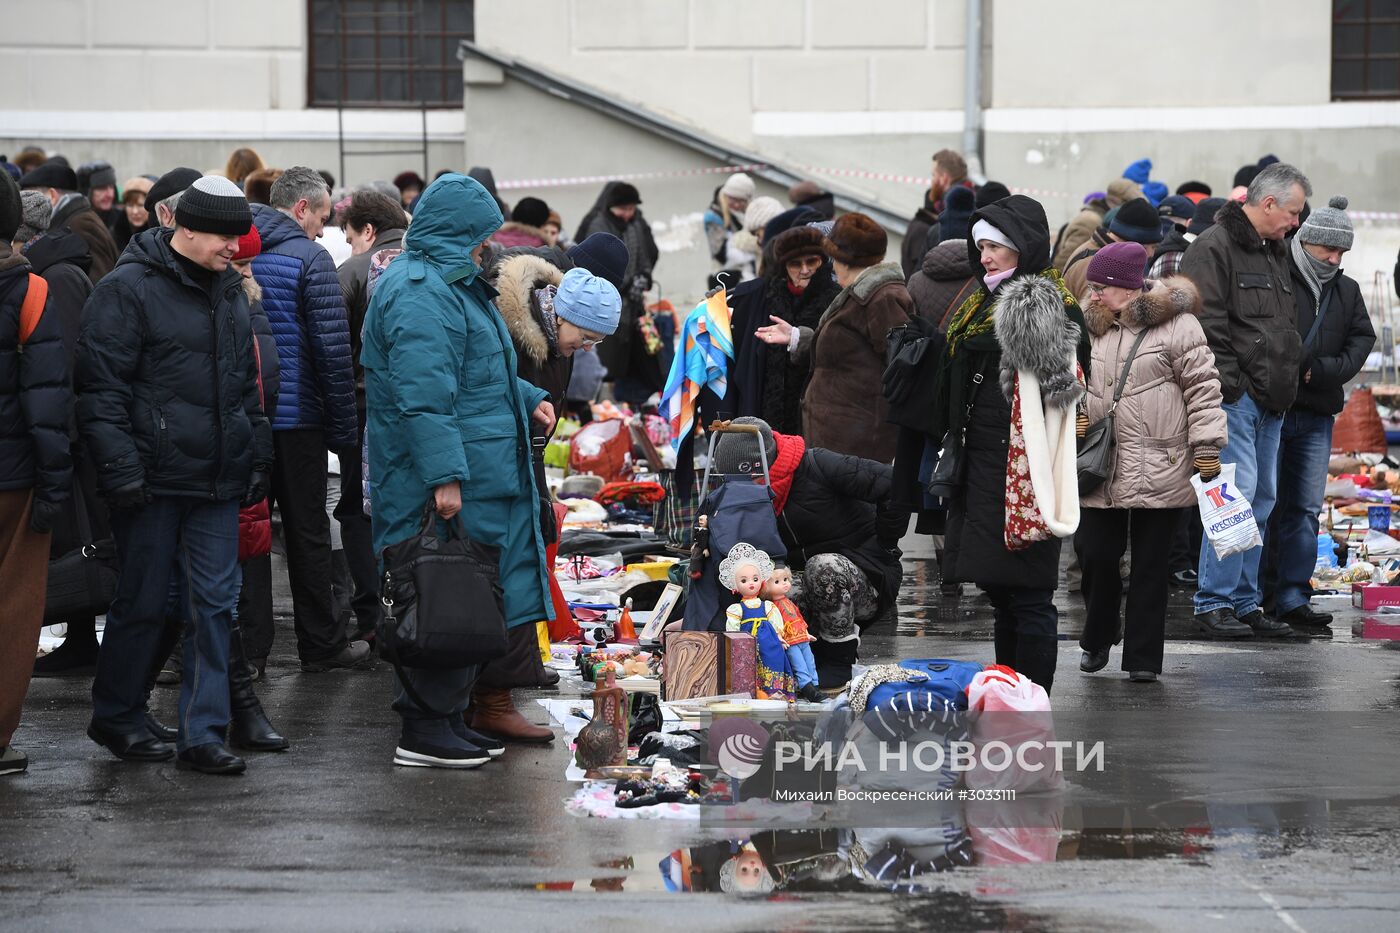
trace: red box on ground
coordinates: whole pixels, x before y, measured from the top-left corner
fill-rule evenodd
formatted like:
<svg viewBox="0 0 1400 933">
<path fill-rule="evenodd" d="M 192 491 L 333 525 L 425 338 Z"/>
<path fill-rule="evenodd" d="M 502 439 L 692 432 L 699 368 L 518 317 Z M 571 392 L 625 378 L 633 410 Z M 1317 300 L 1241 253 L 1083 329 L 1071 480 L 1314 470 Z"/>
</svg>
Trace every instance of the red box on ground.
<svg viewBox="0 0 1400 933">
<path fill-rule="evenodd" d="M 1373 610 L 1383 606 L 1400 606 L 1400 585 L 1385 585 L 1352 583 L 1352 607 L 1366 610 Z"/>
</svg>

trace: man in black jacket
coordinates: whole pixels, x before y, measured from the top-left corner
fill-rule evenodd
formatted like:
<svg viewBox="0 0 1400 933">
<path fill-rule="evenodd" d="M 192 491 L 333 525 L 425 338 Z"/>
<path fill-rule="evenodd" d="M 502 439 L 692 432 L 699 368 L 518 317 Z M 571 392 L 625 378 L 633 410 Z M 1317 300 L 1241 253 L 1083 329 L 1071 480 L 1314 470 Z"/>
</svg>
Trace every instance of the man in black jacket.
<svg viewBox="0 0 1400 933">
<path fill-rule="evenodd" d="M 174 229 L 148 230 L 135 237 L 113 272 L 101 282 L 85 306 L 76 359 L 79 427 L 97 465 L 99 486 L 110 506 L 122 573 L 109 614 L 93 687 L 94 714 L 87 734 L 123 760 L 166 761 L 173 752 L 146 729 L 146 681 L 157 656 L 171 596 L 178 594 L 187 624 L 177 746 L 179 767 L 220 774 L 242 773 L 246 765 L 223 745 L 230 717 L 228 671 L 231 620 L 238 589 L 238 513 L 240 502 L 257 502 L 268 494 L 272 456 L 270 428 L 261 406 L 247 295 L 230 261 L 253 220 L 245 198 L 232 182 L 213 176 L 198 180 L 180 196 Z"/>
<path fill-rule="evenodd" d="M 78 181 L 76 173 L 66 163 L 55 160 L 48 161 L 24 175 L 20 180 L 20 188 L 27 190 L 32 189 L 44 191 L 54 207 L 49 226 L 51 232 L 74 232 L 87 243 L 93 261 L 88 274 L 94 284 L 114 268 L 118 255 L 116 244 L 106 224 L 93 209 L 88 199 L 77 191 Z"/>
<path fill-rule="evenodd" d="M 68 428 L 71 398 L 59 320 L 44 307 L 36 323 L 21 311 L 31 290 L 46 285 L 31 274 L 28 262 L 10 247 L 21 218 L 19 191 L 8 173 L 0 170 L 0 775 L 24 771 L 28 758 L 10 746 L 28 686 L 44 612 L 51 526 L 68 494 L 71 474 Z M 34 325 L 31 333 L 23 333 L 21 323 Z"/>
<path fill-rule="evenodd" d="M 1312 187 L 1305 176 L 1290 164 L 1276 163 L 1258 173 L 1250 184 L 1244 205 L 1231 201 L 1216 214 L 1216 224 L 1190 244 L 1180 270 L 1198 286 L 1202 300 L 1200 322 L 1216 361 L 1228 423 L 1228 444 L 1220 452 L 1220 461 L 1236 464 L 1235 487 L 1250 503 L 1262 533 L 1276 500 L 1280 432 L 1284 415 L 1297 397 L 1301 344 L 1285 237 L 1295 227 Z M 1261 608 L 1258 576 L 1261 548 L 1219 559 L 1208 541 L 1203 542 L 1194 612 L 1197 629 L 1213 638 L 1284 637 L 1293 634 L 1288 625 L 1266 615 Z"/>
<path fill-rule="evenodd" d="M 408 219 L 399 201 L 370 188 L 354 192 L 343 218 L 343 225 L 353 253 L 336 271 L 347 309 L 355 386 L 355 395 L 359 441 L 363 441 L 366 412 L 364 374 L 361 362 L 361 333 L 369 302 L 368 282 L 371 257 L 380 250 L 400 249 Z M 363 511 L 362 460 L 358 455 L 340 457 L 340 497 L 333 513 L 340 526 L 344 557 L 353 585 L 351 604 L 357 628 L 350 637 L 354 641 L 373 634 L 382 615 L 379 590 L 378 561 L 373 549 L 370 520 Z"/>
<path fill-rule="evenodd" d="M 1272 589 L 1273 607 L 1278 619 L 1305 634 L 1324 634 L 1332 614 L 1312 610 L 1310 580 L 1317 553 L 1318 518 L 1327 478 L 1334 418 L 1344 408 L 1345 384 L 1358 374 L 1377 339 L 1357 282 L 1341 272 L 1340 263 L 1353 244 L 1353 226 L 1345 210 L 1348 200 L 1341 196 L 1331 198 L 1327 207 L 1313 211 L 1289 243 L 1298 332 L 1303 338 L 1297 397 L 1283 420 L 1278 461 L 1278 499 L 1269 523 L 1263 576 L 1266 591 Z"/>
</svg>

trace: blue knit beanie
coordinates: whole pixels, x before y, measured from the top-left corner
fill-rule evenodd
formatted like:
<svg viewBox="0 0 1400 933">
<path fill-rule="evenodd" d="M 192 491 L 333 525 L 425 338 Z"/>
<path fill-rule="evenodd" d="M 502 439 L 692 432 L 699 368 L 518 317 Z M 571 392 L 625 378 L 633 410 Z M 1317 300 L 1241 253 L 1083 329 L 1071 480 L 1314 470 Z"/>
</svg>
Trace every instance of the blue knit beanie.
<svg viewBox="0 0 1400 933">
<path fill-rule="evenodd" d="M 597 276 L 582 268 L 575 268 L 565 273 L 557 289 L 554 300 L 554 310 L 557 315 L 583 330 L 604 335 L 612 335 L 618 327 L 621 311 L 621 297 L 616 287 L 606 280 Z"/>
</svg>

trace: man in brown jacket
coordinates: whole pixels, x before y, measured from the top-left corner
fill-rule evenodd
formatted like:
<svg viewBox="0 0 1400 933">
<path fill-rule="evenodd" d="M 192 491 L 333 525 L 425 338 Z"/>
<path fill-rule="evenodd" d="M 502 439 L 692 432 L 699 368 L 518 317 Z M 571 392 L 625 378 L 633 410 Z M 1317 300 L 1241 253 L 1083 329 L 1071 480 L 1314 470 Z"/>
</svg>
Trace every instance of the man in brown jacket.
<svg viewBox="0 0 1400 933">
<path fill-rule="evenodd" d="M 115 241 L 103 220 L 95 213 L 89 200 L 77 191 L 78 183 L 76 172 L 64 162 L 51 160 L 26 173 L 20 180 L 20 188 L 26 190 L 34 189 L 44 191 L 54 206 L 49 228 L 49 233 L 71 232 L 77 234 L 87 245 L 93 261 L 87 274 L 94 284 L 112 270 L 118 257 L 118 250 Z"/>
<path fill-rule="evenodd" d="M 1063 273 L 1069 261 L 1083 244 L 1088 241 L 1096 229 L 1103 225 L 1103 219 L 1108 211 L 1131 200 L 1143 197 L 1141 189 L 1137 184 L 1125 178 L 1117 178 L 1109 184 L 1103 197 L 1090 199 L 1075 217 L 1068 222 L 1059 232 L 1053 251 L 1053 266 Z"/>
<path fill-rule="evenodd" d="M 1228 442 L 1219 455 L 1222 462 L 1236 464 L 1235 489 L 1249 501 L 1262 534 L 1276 500 L 1278 455 L 1282 422 L 1298 391 L 1301 344 L 1291 275 L 1284 238 L 1299 222 L 1299 214 L 1312 190 L 1306 175 L 1291 165 L 1277 162 L 1258 174 L 1249 187 L 1245 203 L 1230 202 L 1218 212 L 1215 224 L 1188 247 L 1180 272 L 1196 283 L 1202 298 L 1201 323 L 1217 363 L 1228 426 Z M 1266 616 L 1260 607 L 1259 570 L 1261 548 L 1219 560 L 1208 541 L 1203 541 L 1194 611 L 1197 627 L 1208 636 L 1222 638 L 1290 636 L 1290 626 Z"/>
</svg>

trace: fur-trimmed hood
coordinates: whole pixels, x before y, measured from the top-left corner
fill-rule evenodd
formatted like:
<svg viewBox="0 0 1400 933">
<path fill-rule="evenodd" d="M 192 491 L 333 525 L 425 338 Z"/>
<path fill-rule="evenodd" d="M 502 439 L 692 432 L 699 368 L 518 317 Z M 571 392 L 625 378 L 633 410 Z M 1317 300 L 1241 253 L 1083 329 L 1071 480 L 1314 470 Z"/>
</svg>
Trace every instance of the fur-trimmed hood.
<svg viewBox="0 0 1400 933">
<path fill-rule="evenodd" d="M 260 302 L 262 299 L 262 289 L 255 277 L 249 276 L 243 278 L 242 284 L 243 289 L 249 300 L 250 304 L 254 302 Z"/>
<path fill-rule="evenodd" d="M 550 356 L 550 344 L 532 308 L 532 295 L 535 290 L 550 285 L 558 286 L 562 280 L 563 271 L 542 257 L 523 252 L 508 258 L 501 264 L 496 282 L 498 293 L 496 304 L 518 349 L 538 365 L 544 363 Z"/>
<path fill-rule="evenodd" d="M 1008 401 L 1012 398 L 1015 374 L 1019 370 L 1032 371 L 1040 381 L 1044 403 L 1064 408 L 1074 405 L 1085 390 L 1076 377 L 1076 351 L 1080 338 L 1079 326 L 1066 315 L 1066 295 L 1053 280 L 1042 275 L 1016 277 L 998 289 L 993 316 L 996 337 L 1002 351 L 1000 376 L 1002 390 Z"/>
<path fill-rule="evenodd" d="M 1183 276 L 1176 276 L 1152 282 L 1150 288 L 1132 300 L 1117 317 L 1135 328 L 1150 328 L 1161 324 L 1180 314 L 1198 315 L 1201 305 L 1199 291 L 1191 280 Z M 1082 308 L 1091 337 L 1101 337 L 1110 330 L 1115 319 L 1115 314 L 1097 300 L 1091 300 Z"/>
<path fill-rule="evenodd" d="M 1272 251 L 1277 257 L 1281 257 L 1286 253 L 1284 241 L 1267 241 L 1262 239 L 1245 213 L 1242 204 L 1236 201 L 1228 201 L 1216 214 L 1216 225 L 1223 227 L 1232 242 L 1241 249 L 1250 252 Z"/>
</svg>

